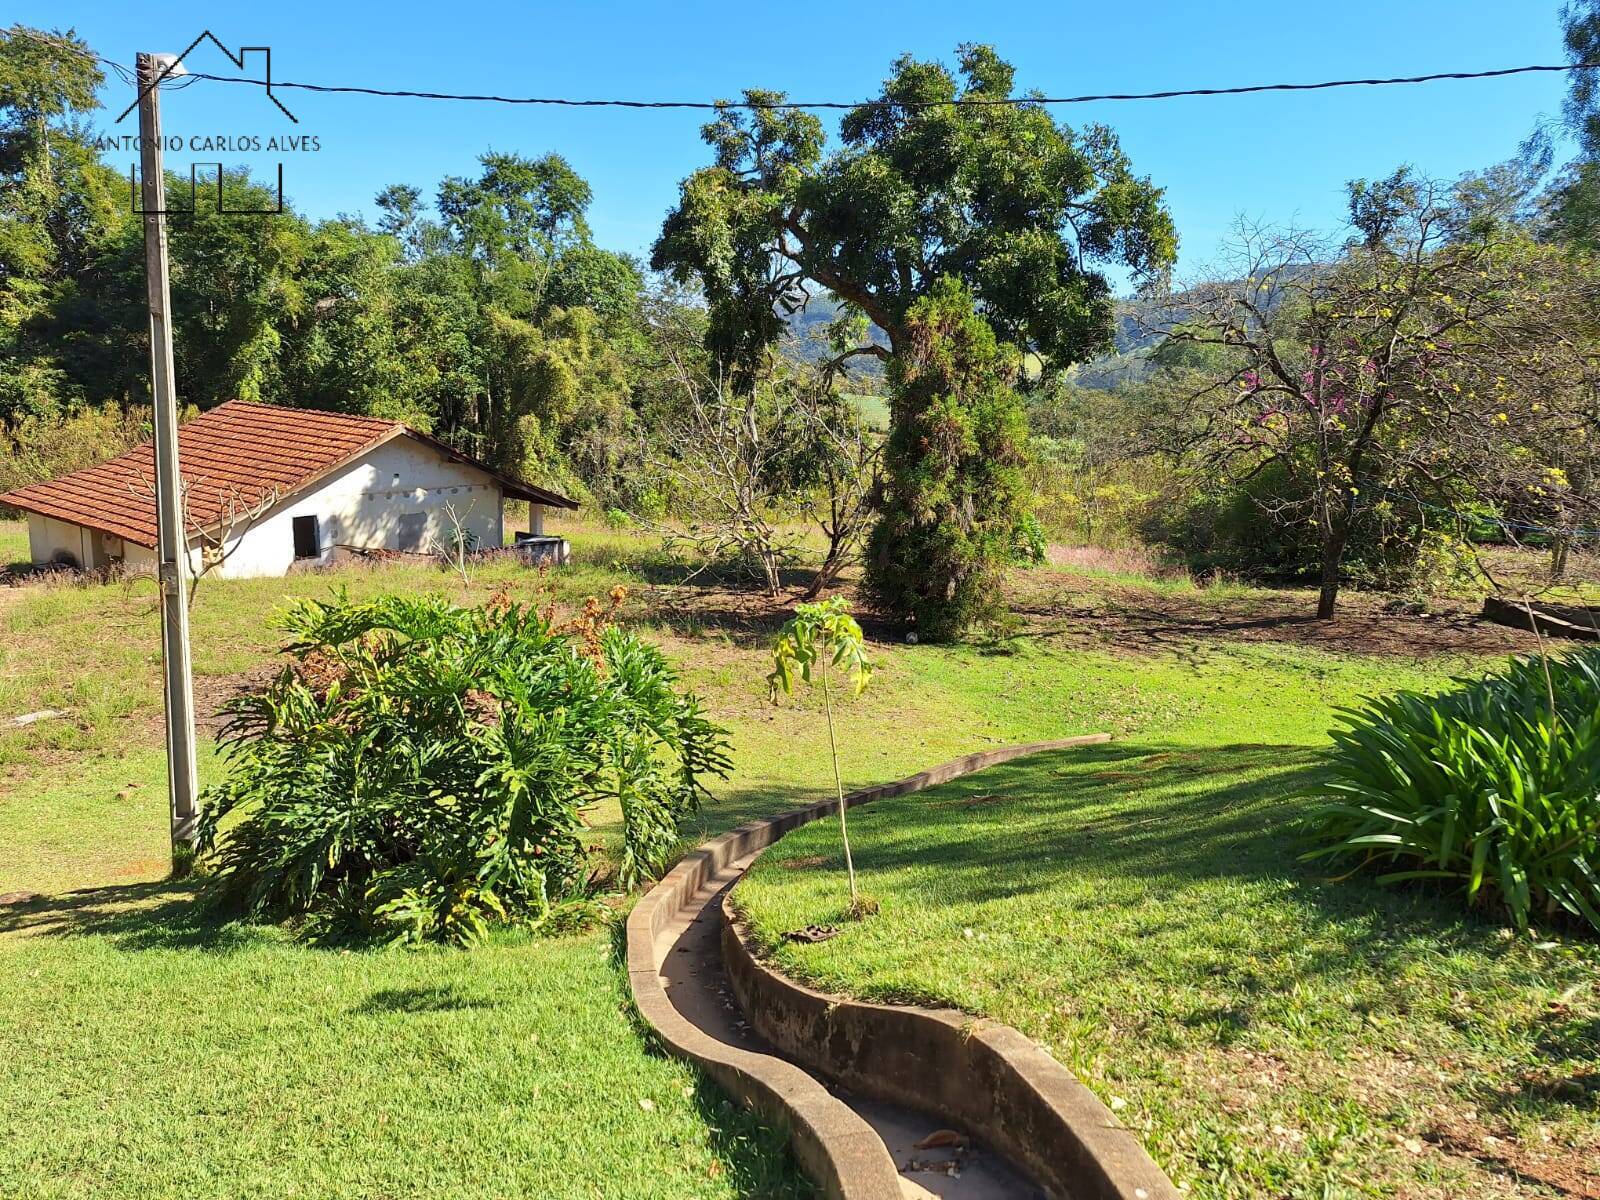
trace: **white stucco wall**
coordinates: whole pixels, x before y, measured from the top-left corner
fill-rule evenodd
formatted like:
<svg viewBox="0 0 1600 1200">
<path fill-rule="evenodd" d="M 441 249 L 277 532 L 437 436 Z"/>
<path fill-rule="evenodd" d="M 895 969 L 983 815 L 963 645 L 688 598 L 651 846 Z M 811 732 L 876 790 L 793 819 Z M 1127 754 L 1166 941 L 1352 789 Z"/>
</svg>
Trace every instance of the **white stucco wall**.
<svg viewBox="0 0 1600 1200">
<path fill-rule="evenodd" d="M 337 546 L 399 549 L 400 516 L 420 512 L 427 516 L 422 548 L 428 550 L 448 540 L 450 525 L 445 506 L 453 504 L 463 523 L 485 547 L 497 547 L 503 543 L 502 498 L 498 483 L 482 471 L 450 460 L 424 444 L 402 436 L 375 448 L 305 491 L 285 498 L 276 508 L 245 531 L 214 576 L 234 578 L 285 574 L 294 562 L 293 519 L 300 516 L 317 516 L 322 552 L 317 561 L 325 561 Z"/>
<path fill-rule="evenodd" d="M 402 514 L 424 513 L 427 518 L 421 549 L 429 552 L 448 540 L 451 525 L 445 507 L 453 504 L 465 526 L 485 549 L 504 544 L 502 493 L 496 480 L 482 471 L 449 459 L 421 442 L 402 436 L 373 449 L 307 489 L 284 498 L 275 508 L 232 541 L 227 559 L 211 576 L 233 578 L 284 575 L 295 562 L 293 524 L 295 516 L 317 516 L 322 553 L 313 562 L 325 562 L 337 546 L 398 549 Z M 34 562 L 49 562 L 58 551 L 66 551 L 82 566 L 105 566 L 104 541 L 92 530 L 30 513 L 30 551 Z M 155 551 L 129 543 L 123 549 L 123 560 L 128 567 L 155 567 Z M 543 506 L 533 506 L 535 528 L 542 528 Z M 199 547 L 191 546 L 193 567 L 199 568 Z"/>
<path fill-rule="evenodd" d="M 33 563 L 42 565 L 65 561 L 86 569 L 105 565 L 96 558 L 104 558 L 96 532 L 58 519 L 31 512 L 28 516 L 30 556 Z"/>
</svg>

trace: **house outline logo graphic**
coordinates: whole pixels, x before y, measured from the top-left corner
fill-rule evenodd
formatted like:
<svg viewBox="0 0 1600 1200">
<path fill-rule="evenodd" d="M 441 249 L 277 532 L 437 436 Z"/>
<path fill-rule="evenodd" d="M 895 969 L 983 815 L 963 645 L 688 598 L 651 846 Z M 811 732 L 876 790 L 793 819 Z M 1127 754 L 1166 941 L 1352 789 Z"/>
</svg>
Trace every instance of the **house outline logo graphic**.
<svg viewBox="0 0 1600 1200">
<path fill-rule="evenodd" d="M 167 77 L 201 42 L 209 40 L 240 70 L 245 69 L 245 54 L 258 51 L 264 55 L 264 81 L 267 96 L 290 121 L 299 124 L 298 118 L 273 94 L 271 48 L 266 46 L 241 46 L 237 55 L 232 52 L 209 30 L 204 30 L 180 53 L 173 58 L 152 81 L 140 88 L 135 98 L 118 116 L 113 123 L 118 124 L 131 114 L 148 93 Z"/>
<path fill-rule="evenodd" d="M 299 119 L 273 92 L 271 47 L 261 45 L 241 45 L 236 55 L 208 29 L 203 31 L 180 53 L 172 57 L 149 83 L 141 83 L 134 99 L 116 118 L 113 124 L 120 124 L 134 111 L 150 92 L 178 68 L 195 48 L 208 41 L 218 48 L 237 69 L 244 70 L 246 54 L 261 53 L 264 61 L 264 84 L 267 97 L 290 122 L 299 125 Z M 190 162 L 190 205 L 186 208 L 166 207 L 156 211 L 141 208 L 135 165 L 129 164 L 130 211 L 136 215 L 149 215 L 157 211 L 163 215 L 189 215 L 195 212 L 200 186 L 198 173 L 200 168 L 207 168 L 207 187 L 212 184 L 212 168 L 214 168 L 215 210 L 220 215 L 278 215 L 283 213 L 283 162 L 276 163 L 276 206 L 267 208 L 229 209 L 225 206 L 223 187 L 224 163 L 218 162 Z"/>
</svg>

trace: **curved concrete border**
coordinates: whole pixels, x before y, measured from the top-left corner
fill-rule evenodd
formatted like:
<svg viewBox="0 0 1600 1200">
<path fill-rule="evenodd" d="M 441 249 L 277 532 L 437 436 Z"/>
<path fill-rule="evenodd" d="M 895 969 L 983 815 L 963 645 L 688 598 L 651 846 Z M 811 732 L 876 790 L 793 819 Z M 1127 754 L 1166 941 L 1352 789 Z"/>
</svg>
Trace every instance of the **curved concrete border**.
<svg viewBox="0 0 1600 1200">
<path fill-rule="evenodd" d="M 878 1136 L 864 1120 L 795 1063 L 725 1043 L 696 1026 L 675 1008 L 663 985 L 662 966 L 686 911 L 712 905 L 732 865 L 753 857 L 790 830 L 833 812 L 834 802 L 826 801 L 746 824 L 705 844 L 679 862 L 631 911 L 626 927 L 629 981 L 638 1010 L 670 1052 L 700 1065 L 728 1092 L 775 1126 L 788 1131 L 801 1166 L 832 1200 L 900 1200 L 900 1173 Z M 910 1098 L 887 1083 L 857 1087 L 950 1117 L 984 1134 L 1061 1194 L 1135 1200 L 1162 1200 L 1179 1195 L 1135 1140 L 1075 1078 L 1039 1047 L 1010 1027 L 949 1014 L 933 1014 L 958 1046 L 980 1039 L 936 1072 L 943 1086 Z M 920 790 L 996 764 L 1035 753 L 1110 741 L 1108 734 L 1013 746 L 965 756 L 898 781 L 849 793 L 846 807 Z M 825 1005 L 903 1013 L 915 1028 L 929 1011 L 858 1005 L 810 991 L 759 967 L 746 951 L 727 962 L 737 990 L 750 987 L 757 973 L 818 999 Z M 1009 1097 L 1003 1127 L 991 1134 L 989 1121 L 966 1116 L 973 1096 L 997 1096 L 1002 1086 Z M 969 1089 L 963 1106 L 946 1110 L 930 1100 Z M 798 1044 L 792 1049 L 774 1037 L 773 1043 L 809 1063 L 814 1052 Z M 977 1088 L 959 1081 L 968 1067 L 984 1072 Z M 928 1046 L 931 1033 L 918 1033 L 918 1045 Z"/>
<path fill-rule="evenodd" d="M 754 1028 L 776 1048 L 819 1075 L 854 1092 L 918 1110 L 975 1133 L 1029 1173 L 1054 1195 L 1081 1200 L 1179 1200 L 1181 1194 L 1150 1158 L 1139 1141 L 1085 1085 L 1041 1047 L 1010 1026 L 953 1010 L 865 1003 L 816 991 L 790 979 L 761 962 L 728 894 L 723 901 L 723 958 L 735 995 Z"/>
<path fill-rule="evenodd" d="M 720 890 L 714 882 L 736 861 L 762 849 L 777 837 L 774 827 L 791 813 L 770 821 L 750 823 L 707 843 L 685 857 L 633 908 L 626 923 L 628 978 L 636 1007 L 669 1052 L 697 1064 L 728 1093 L 773 1126 L 787 1132 L 801 1167 L 830 1200 L 903 1200 L 899 1173 L 885 1146 L 868 1123 L 801 1068 L 778 1057 L 727 1044 L 695 1025 L 672 1004 L 662 978 L 663 960 L 675 941 L 670 930 L 689 906 L 711 904 Z"/>
</svg>

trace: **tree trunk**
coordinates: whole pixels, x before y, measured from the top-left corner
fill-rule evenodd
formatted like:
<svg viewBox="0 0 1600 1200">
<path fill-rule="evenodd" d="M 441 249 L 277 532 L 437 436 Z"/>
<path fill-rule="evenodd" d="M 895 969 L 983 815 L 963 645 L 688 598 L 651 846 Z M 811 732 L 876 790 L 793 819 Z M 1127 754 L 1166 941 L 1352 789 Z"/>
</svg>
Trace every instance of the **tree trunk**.
<svg viewBox="0 0 1600 1200">
<path fill-rule="evenodd" d="M 1317 620 L 1327 620 L 1333 617 L 1339 591 L 1342 560 L 1348 541 L 1348 531 L 1341 530 L 1330 535 L 1323 546 L 1317 614 Z"/>
<path fill-rule="evenodd" d="M 769 597 L 776 598 L 781 594 L 781 579 L 777 557 L 769 548 L 763 547 L 759 553 L 765 579 L 766 592 Z"/>
<path fill-rule="evenodd" d="M 1586 508 L 1590 482 L 1590 476 L 1588 470 L 1576 471 L 1572 472 L 1570 497 L 1576 504 L 1563 504 L 1557 511 L 1556 519 L 1564 527 L 1570 522 L 1577 521 Z M 1570 554 L 1575 537 L 1571 530 L 1563 528 L 1553 540 L 1550 569 L 1551 582 L 1558 582 L 1564 579 L 1569 565 Z"/>
<path fill-rule="evenodd" d="M 844 565 L 845 555 L 838 539 L 830 537 L 830 545 L 823 562 L 815 574 L 802 597 L 806 601 L 815 600 L 825 588 L 831 585 Z"/>
<path fill-rule="evenodd" d="M 1552 547 L 1550 569 L 1550 582 L 1561 582 L 1565 577 L 1568 566 L 1571 544 L 1571 537 L 1569 533 L 1564 532 L 1557 535 Z"/>
</svg>

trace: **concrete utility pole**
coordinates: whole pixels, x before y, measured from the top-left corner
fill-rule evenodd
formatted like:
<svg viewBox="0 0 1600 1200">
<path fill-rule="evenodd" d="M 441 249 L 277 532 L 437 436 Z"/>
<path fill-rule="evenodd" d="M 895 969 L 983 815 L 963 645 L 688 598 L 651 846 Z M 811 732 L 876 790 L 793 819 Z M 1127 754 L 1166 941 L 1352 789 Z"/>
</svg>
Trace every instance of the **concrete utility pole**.
<svg viewBox="0 0 1600 1200">
<path fill-rule="evenodd" d="M 176 874 L 187 870 L 195 838 L 198 813 L 194 712 L 186 588 L 189 567 L 178 445 L 165 212 L 165 188 L 157 82 L 165 65 L 153 54 L 137 55 L 141 174 L 141 203 L 144 224 L 155 436 L 154 445 L 157 490 L 158 572 L 161 599 L 165 708 L 173 866 Z"/>
</svg>

